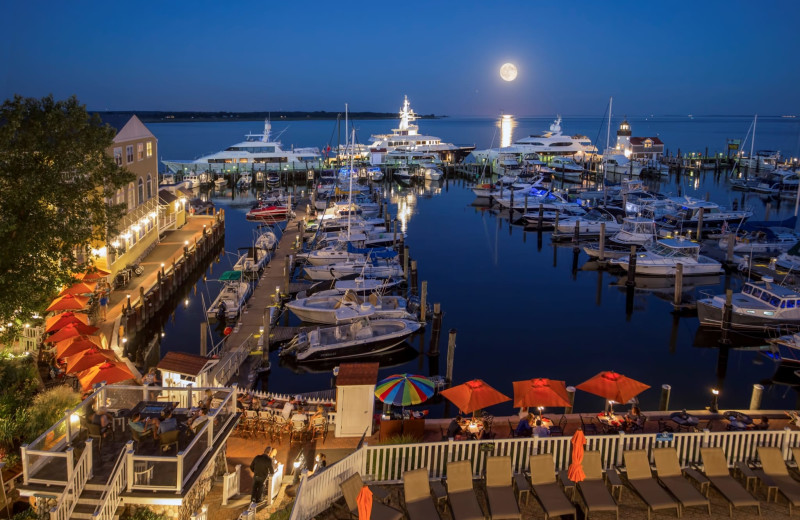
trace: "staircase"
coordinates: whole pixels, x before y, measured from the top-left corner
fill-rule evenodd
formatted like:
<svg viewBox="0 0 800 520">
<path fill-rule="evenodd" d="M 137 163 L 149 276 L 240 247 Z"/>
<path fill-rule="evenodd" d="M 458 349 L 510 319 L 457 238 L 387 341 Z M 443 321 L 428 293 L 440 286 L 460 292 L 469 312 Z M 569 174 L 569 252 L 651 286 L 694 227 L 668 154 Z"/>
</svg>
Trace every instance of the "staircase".
<svg viewBox="0 0 800 520">
<path fill-rule="evenodd" d="M 97 506 L 101 504 L 103 493 L 107 486 L 106 483 L 98 484 L 93 484 L 87 483 L 82 493 L 78 499 L 75 507 L 70 517 L 74 519 L 92 519 Z M 119 514 L 117 511 L 114 515 L 115 519 L 119 518 Z"/>
</svg>

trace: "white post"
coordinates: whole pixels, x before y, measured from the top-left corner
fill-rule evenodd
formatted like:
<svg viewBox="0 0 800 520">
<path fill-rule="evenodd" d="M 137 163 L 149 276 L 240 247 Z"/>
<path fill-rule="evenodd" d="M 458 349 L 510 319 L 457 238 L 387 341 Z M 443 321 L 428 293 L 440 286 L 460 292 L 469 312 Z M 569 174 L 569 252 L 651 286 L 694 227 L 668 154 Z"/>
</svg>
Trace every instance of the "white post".
<svg viewBox="0 0 800 520">
<path fill-rule="evenodd" d="M 130 492 L 132 491 L 132 487 L 134 483 L 134 467 L 133 456 L 134 452 L 133 445 L 133 441 L 129 441 L 126 446 L 127 470 L 127 491 Z"/>
</svg>

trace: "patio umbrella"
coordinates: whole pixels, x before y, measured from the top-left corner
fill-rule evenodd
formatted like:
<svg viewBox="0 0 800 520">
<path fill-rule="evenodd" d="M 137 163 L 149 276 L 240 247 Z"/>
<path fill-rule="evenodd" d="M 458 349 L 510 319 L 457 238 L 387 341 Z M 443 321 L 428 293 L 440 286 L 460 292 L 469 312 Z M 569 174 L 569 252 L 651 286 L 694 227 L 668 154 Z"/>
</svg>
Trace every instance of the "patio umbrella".
<svg viewBox="0 0 800 520">
<path fill-rule="evenodd" d="M 60 341 L 56 345 L 56 357 L 60 358 L 72 356 L 84 350 L 92 348 L 102 347 L 102 340 L 98 336 L 86 335 L 82 335 Z"/>
<path fill-rule="evenodd" d="M 422 376 L 406 374 L 396 374 L 390 376 L 378 383 L 375 392 L 375 396 L 384 403 L 400 406 L 408 406 L 422 403 L 433 396 L 435 388 L 433 382 L 426 377 Z"/>
<path fill-rule="evenodd" d="M 82 351 L 77 354 L 70 356 L 67 363 L 66 372 L 71 373 L 81 372 L 89 369 L 94 366 L 107 362 L 114 361 L 117 359 L 115 353 L 109 349 L 90 348 Z"/>
<path fill-rule="evenodd" d="M 104 278 L 111 273 L 95 267 L 91 267 L 84 273 L 75 276 L 82 281 L 98 281 L 103 278 Z"/>
<path fill-rule="evenodd" d="M 59 293 L 59 296 L 68 295 L 66 294 L 76 295 L 89 294 L 93 293 L 97 285 L 97 282 L 88 281 L 80 281 L 67 288 L 66 288 Z"/>
<path fill-rule="evenodd" d="M 80 310 L 86 307 L 89 299 L 88 297 L 69 295 L 57 297 L 45 311 L 70 310 Z"/>
<path fill-rule="evenodd" d="M 44 340 L 45 343 L 54 343 L 74 337 L 82 335 L 90 335 L 95 333 L 100 329 L 80 322 L 77 323 L 73 323 L 66 325 Z"/>
<path fill-rule="evenodd" d="M 523 408 L 530 407 L 569 407 L 571 405 L 564 381 L 552 380 L 544 378 L 535 378 L 529 380 L 513 382 L 514 394 L 514 406 Z"/>
<path fill-rule="evenodd" d="M 625 403 L 637 395 L 650 387 L 650 386 L 612 371 L 604 371 L 577 386 L 578 389 L 603 397 L 607 400 L 619 403 Z"/>
<path fill-rule="evenodd" d="M 46 319 L 46 328 L 45 332 L 48 333 L 58 330 L 71 323 L 79 323 L 88 324 L 89 319 L 87 314 L 80 313 L 76 313 L 69 311 L 57 314 Z"/>
<path fill-rule="evenodd" d="M 108 384 L 112 384 L 129 379 L 135 378 L 128 368 L 122 362 L 116 363 L 107 362 L 96 366 L 77 374 L 83 389 L 88 391 L 95 383 L 104 382 Z"/>
<path fill-rule="evenodd" d="M 441 391 L 440 394 L 452 402 L 464 413 L 468 413 L 497 404 L 511 400 L 511 399 L 493 388 L 481 380 L 476 379 L 448 389 Z"/>
<path fill-rule="evenodd" d="M 568 469 L 568 479 L 574 482 L 579 482 L 585 480 L 585 474 L 582 466 L 582 462 L 584 455 L 585 436 L 582 430 L 578 429 L 572 437 L 571 441 L 572 447 L 572 453 L 571 457 L 572 461 Z"/>
<path fill-rule="evenodd" d="M 359 493 L 357 497 L 358 513 L 358 520 L 370 520 L 372 507 L 373 498 L 372 493 L 368 486 L 364 485 Z"/>
</svg>

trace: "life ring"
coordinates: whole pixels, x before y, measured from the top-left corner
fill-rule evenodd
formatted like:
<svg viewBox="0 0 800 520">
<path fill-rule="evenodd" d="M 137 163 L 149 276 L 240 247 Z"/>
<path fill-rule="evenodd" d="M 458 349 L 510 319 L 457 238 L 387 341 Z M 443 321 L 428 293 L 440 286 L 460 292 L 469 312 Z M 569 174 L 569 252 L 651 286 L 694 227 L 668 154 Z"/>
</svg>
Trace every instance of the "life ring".
<svg viewBox="0 0 800 520">
<path fill-rule="evenodd" d="M 233 331 L 233 328 L 229 326 L 223 330 L 223 334 L 226 336 L 230 335 Z"/>
</svg>

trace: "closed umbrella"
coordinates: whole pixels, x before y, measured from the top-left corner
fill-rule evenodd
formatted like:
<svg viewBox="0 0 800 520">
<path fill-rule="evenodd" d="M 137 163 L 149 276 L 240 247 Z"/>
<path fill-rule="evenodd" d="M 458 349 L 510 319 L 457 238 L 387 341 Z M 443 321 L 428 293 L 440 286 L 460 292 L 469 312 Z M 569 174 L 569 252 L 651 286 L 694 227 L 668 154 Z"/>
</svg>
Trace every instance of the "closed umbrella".
<svg viewBox="0 0 800 520">
<path fill-rule="evenodd" d="M 97 336 L 89 335 L 82 335 L 60 341 L 56 345 L 56 357 L 60 358 L 72 356 L 84 350 L 92 348 L 102 347 L 102 339 Z"/>
<path fill-rule="evenodd" d="M 77 276 L 81 281 L 88 281 L 95 282 L 100 280 L 104 278 L 111 273 L 95 267 L 90 267 L 86 272 Z"/>
<path fill-rule="evenodd" d="M 497 404 L 511 400 L 512 399 L 503 394 L 481 380 L 476 379 L 442 391 L 439 393 L 452 402 L 464 413 L 469 413 Z"/>
<path fill-rule="evenodd" d="M 88 391 L 95 383 L 105 382 L 107 385 L 134 378 L 133 374 L 130 371 L 123 363 L 107 362 L 88 369 L 78 375 L 79 380 L 83 389 Z"/>
<path fill-rule="evenodd" d="M 87 314 L 80 313 L 76 313 L 70 311 L 59 313 L 46 319 L 46 328 L 45 332 L 48 333 L 58 330 L 71 323 L 79 323 L 88 324 L 89 319 Z"/>
<path fill-rule="evenodd" d="M 71 295 L 67 295 L 56 298 L 46 310 L 47 312 L 62 310 L 81 310 L 85 308 L 88 303 L 89 297 Z"/>
<path fill-rule="evenodd" d="M 358 513 L 358 520 L 370 520 L 373 500 L 373 495 L 368 486 L 364 485 L 359 493 L 357 497 Z"/>
<path fill-rule="evenodd" d="M 75 373 L 90 369 L 92 367 L 103 363 L 117 360 L 115 353 L 109 349 L 89 348 L 69 357 L 66 368 L 66 373 Z"/>
<path fill-rule="evenodd" d="M 612 371 L 604 371 L 577 386 L 578 389 L 600 396 L 609 401 L 613 401 L 619 403 L 625 403 L 637 395 L 650 387 L 650 386 Z"/>
<path fill-rule="evenodd" d="M 76 295 L 89 294 L 93 293 L 97 285 L 97 282 L 87 281 L 80 281 L 67 288 L 66 288 L 59 293 L 59 296 L 68 295 L 66 294 Z"/>
<path fill-rule="evenodd" d="M 585 473 L 582 467 L 582 462 L 584 455 L 585 436 L 582 430 L 578 429 L 572 437 L 571 441 L 572 447 L 572 461 L 568 469 L 568 479 L 574 482 L 579 482 L 585 480 Z"/>
<path fill-rule="evenodd" d="M 552 380 L 544 378 L 535 378 L 529 380 L 513 382 L 514 394 L 514 406 L 523 408 L 534 407 L 568 407 L 571 405 L 564 381 Z"/>
<path fill-rule="evenodd" d="M 45 343 L 54 343 L 74 337 L 82 335 L 91 335 L 96 333 L 99 329 L 99 328 L 85 324 L 81 322 L 73 323 L 66 325 L 44 340 Z"/>
<path fill-rule="evenodd" d="M 407 406 L 419 404 L 433 396 L 435 389 L 433 382 L 426 377 L 422 376 L 407 374 L 396 374 L 388 377 L 378 383 L 375 392 L 375 396 L 384 403 L 400 406 Z"/>
</svg>

